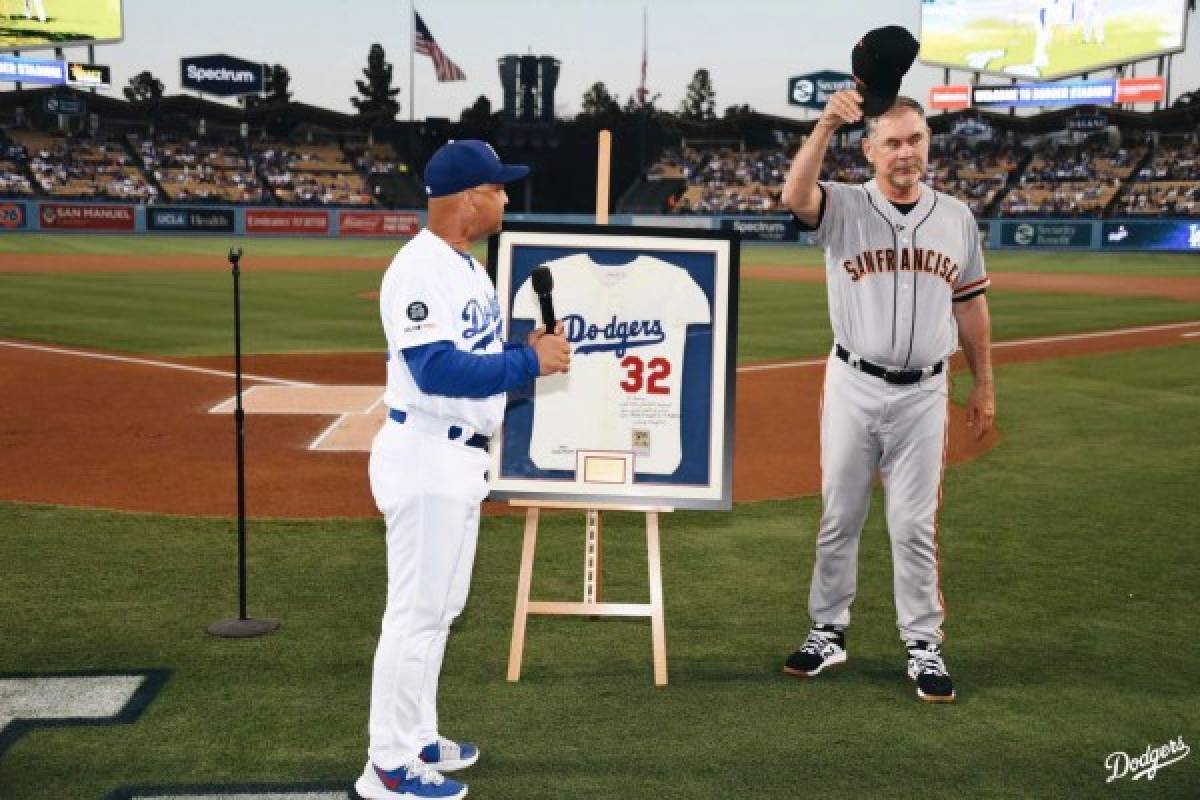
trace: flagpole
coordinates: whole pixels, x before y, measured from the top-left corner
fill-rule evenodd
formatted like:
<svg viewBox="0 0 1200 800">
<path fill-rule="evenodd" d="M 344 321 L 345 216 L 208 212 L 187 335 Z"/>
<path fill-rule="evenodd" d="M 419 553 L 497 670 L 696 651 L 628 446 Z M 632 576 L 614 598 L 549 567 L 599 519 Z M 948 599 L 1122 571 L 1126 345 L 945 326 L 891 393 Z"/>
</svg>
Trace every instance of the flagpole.
<svg viewBox="0 0 1200 800">
<path fill-rule="evenodd" d="M 410 54 L 410 94 L 409 98 L 410 112 L 410 122 L 413 122 L 415 118 L 414 69 L 415 56 L 415 13 L 414 0 L 410 0 L 410 12 L 409 16 L 410 24 L 409 50 Z"/>
</svg>

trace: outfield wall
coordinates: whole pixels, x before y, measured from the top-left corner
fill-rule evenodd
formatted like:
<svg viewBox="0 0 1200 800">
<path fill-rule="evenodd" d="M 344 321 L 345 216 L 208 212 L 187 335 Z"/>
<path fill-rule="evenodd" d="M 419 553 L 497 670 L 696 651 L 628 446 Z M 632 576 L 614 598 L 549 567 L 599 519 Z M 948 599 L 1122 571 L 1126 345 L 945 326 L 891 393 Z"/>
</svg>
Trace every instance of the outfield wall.
<svg viewBox="0 0 1200 800">
<path fill-rule="evenodd" d="M 53 232 L 198 234 L 346 237 L 401 237 L 413 235 L 424 222 L 425 212 L 353 209 L 162 205 L 147 206 L 130 204 L 0 200 L 0 232 L 40 231 Z M 1200 219 L 1117 219 L 1107 220 L 1028 218 L 980 220 L 980 231 L 988 249 L 1023 249 L 1200 252 Z M 812 244 L 809 234 L 802 232 L 793 218 L 781 216 L 713 216 L 613 214 L 609 221 L 615 225 L 739 231 L 744 241 L 786 244 Z M 508 213 L 505 218 L 516 221 L 583 224 L 593 222 L 592 215 Z"/>
</svg>

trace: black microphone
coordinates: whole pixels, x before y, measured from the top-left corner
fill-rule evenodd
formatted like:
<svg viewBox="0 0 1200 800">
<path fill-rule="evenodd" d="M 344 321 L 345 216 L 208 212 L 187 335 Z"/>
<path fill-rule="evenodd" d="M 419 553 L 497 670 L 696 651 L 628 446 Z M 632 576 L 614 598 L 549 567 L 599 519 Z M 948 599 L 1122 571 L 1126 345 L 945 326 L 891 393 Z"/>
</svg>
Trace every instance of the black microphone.
<svg viewBox="0 0 1200 800">
<path fill-rule="evenodd" d="M 539 300 L 544 324 L 547 333 L 554 333 L 556 326 L 556 321 L 552 298 L 553 278 L 550 270 L 543 265 L 534 269 L 531 276 L 534 291 L 537 295 Z"/>
</svg>

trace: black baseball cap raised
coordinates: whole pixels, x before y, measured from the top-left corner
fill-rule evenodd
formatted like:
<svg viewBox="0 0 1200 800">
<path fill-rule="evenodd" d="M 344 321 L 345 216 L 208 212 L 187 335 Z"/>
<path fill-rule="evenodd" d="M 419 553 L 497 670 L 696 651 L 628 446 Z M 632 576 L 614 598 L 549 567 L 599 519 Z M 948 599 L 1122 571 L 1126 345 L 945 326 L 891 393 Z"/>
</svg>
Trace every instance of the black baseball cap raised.
<svg viewBox="0 0 1200 800">
<path fill-rule="evenodd" d="M 900 26 L 891 25 L 872 30 L 862 37 L 852 50 L 852 70 L 858 90 L 864 99 L 862 107 L 865 116 L 878 116 L 891 107 L 899 93 L 902 79 L 914 62 L 919 50 L 919 43 L 908 30 Z"/>
</svg>

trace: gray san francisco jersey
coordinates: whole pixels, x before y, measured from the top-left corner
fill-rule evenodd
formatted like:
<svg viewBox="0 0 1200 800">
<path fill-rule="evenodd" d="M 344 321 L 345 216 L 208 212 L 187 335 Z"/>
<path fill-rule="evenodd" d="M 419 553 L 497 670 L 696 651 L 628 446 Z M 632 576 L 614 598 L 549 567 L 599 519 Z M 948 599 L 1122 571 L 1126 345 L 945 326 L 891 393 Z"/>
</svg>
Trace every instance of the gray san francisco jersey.
<svg viewBox="0 0 1200 800">
<path fill-rule="evenodd" d="M 918 204 L 906 214 L 894 207 L 872 180 L 859 186 L 822 181 L 825 197 L 822 216 L 812 238 L 825 249 L 829 311 L 835 339 L 852 352 L 884 366 L 921 368 L 933 364 L 952 353 L 957 344 L 957 328 L 951 308 L 951 301 L 969 299 L 987 288 L 988 284 L 976 222 L 968 207 L 958 200 L 921 184 Z"/>
</svg>

